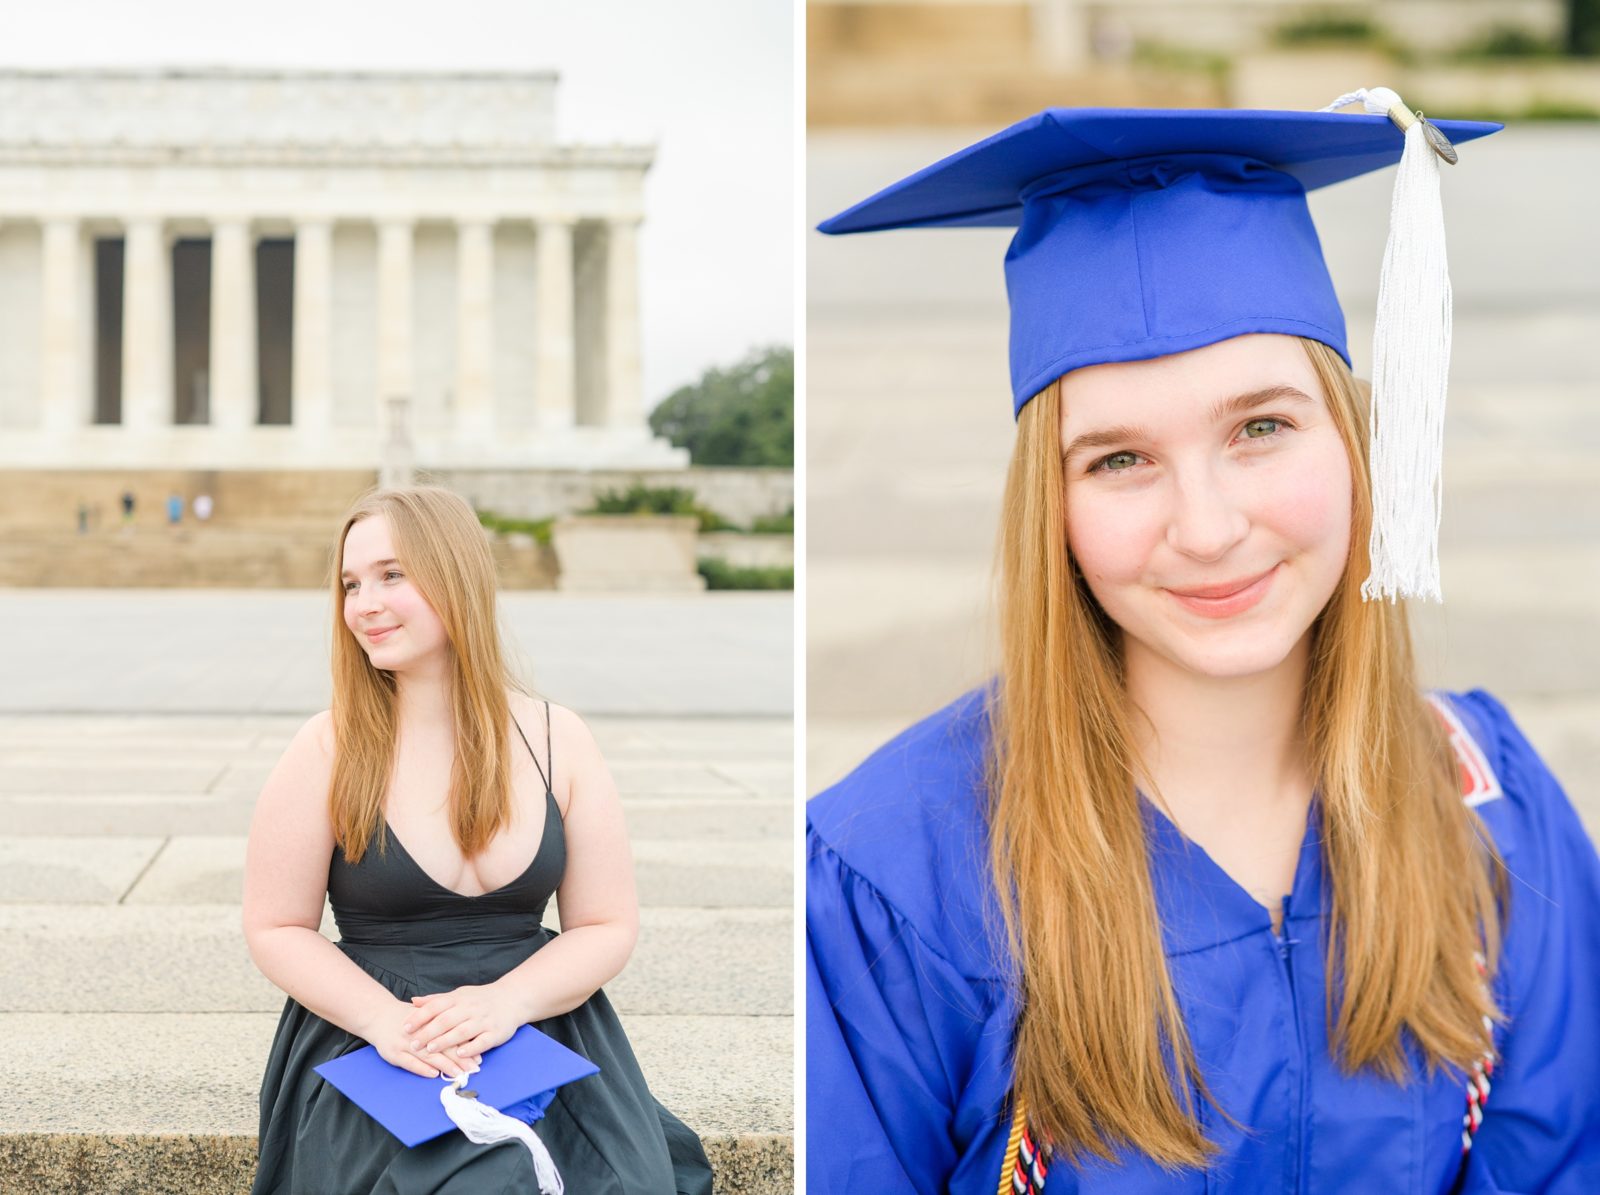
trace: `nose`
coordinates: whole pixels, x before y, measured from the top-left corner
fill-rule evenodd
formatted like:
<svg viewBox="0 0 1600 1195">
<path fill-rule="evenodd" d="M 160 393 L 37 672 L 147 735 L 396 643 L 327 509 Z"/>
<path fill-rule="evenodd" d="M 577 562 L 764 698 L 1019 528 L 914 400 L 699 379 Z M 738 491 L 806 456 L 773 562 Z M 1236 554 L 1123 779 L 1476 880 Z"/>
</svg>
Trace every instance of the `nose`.
<svg viewBox="0 0 1600 1195">
<path fill-rule="evenodd" d="M 365 618 L 372 616 L 382 610 L 382 604 L 378 597 L 377 592 L 372 586 L 363 586 L 358 592 L 355 598 L 355 610 L 358 617 Z"/>
<path fill-rule="evenodd" d="M 1251 520 L 1216 476 L 1207 471 L 1194 471 L 1187 475 L 1179 475 L 1166 533 L 1166 541 L 1171 548 L 1193 559 L 1207 563 L 1219 560 L 1248 535 Z"/>
</svg>

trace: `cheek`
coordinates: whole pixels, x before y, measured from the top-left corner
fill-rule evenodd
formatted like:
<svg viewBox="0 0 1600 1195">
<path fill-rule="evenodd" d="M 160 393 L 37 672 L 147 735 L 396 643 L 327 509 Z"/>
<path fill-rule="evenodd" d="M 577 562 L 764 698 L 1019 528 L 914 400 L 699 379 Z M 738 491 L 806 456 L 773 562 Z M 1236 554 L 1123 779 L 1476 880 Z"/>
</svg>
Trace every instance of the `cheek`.
<svg viewBox="0 0 1600 1195">
<path fill-rule="evenodd" d="M 442 637 L 444 632 L 441 622 L 432 608 L 414 587 L 408 584 L 397 588 L 390 599 L 389 606 L 415 635 L 420 633 L 426 637 Z"/>
<path fill-rule="evenodd" d="M 1160 527 L 1138 495 L 1126 493 L 1111 495 L 1097 493 L 1092 485 L 1086 483 L 1067 487 L 1067 536 L 1069 552 L 1092 587 L 1098 584 L 1135 581 L 1142 575 L 1155 542 L 1160 536 Z"/>
<path fill-rule="evenodd" d="M 1294 466 L 1276 471 L 1261 518 L 1285 540 L 1303 550 L 1323 555 L 1342 564 L 1349 548 L 1351 520 L 1352 488 L 1348 462 L 1340 445 L 1317 452 L 1314 459 L 1301 459 Z"/>
</svg>

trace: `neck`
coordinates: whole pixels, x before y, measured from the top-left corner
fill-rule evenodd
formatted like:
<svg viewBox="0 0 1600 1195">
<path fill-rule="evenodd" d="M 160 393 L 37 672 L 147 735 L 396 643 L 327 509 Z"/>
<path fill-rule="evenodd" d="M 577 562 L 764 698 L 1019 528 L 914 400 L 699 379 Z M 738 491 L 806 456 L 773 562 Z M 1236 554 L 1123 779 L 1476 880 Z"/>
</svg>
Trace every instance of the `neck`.
<svg viewBox="0 0 1600 1195">
<path fill-rule="evenodd" d="M 1309 632 L 1279 665 L 1266 672 L 1244 677 L 1216 678 L 1196 674 L 1129 642 L 1125 659 L 1126 687 L 1131 706 L 1131 729 L 1142 767 L 1139 783 L 1181 819 L 1272 812 L 1297 807 L 1303 812 L 1311 796 L 1310 763 L 1299 716 L 1309 662 Z"/>
<path fill-rule="evenodd" d="M 453 709 L 450 678 L 447 659 L 420 661 L 413 667 L 395 673 L 398 721 L 402 733 L 409 728 L 453 728 Z"/>
</svg>

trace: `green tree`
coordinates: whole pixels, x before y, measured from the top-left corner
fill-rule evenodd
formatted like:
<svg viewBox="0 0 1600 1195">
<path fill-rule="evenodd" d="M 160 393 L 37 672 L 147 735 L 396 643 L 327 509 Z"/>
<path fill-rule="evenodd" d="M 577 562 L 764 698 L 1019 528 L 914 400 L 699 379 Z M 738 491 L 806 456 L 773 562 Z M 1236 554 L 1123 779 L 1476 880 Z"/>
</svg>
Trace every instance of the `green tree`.
<svg viewBox="0 0 1600 1195">
<path fill-rule="evenodd" d="M 794 466 L 794 376 L 793 349 L 784 346 L 756 350 L 733 367 L 707 369 L 698 382 L 678 389 L 655 408 L 649 420 L 652 431 L 689 450 L 692 462 L 701 465 Z"/>
<path fill-rule="evenodd" d="M 1600 55 L 1600 0 L 1568 0 L 1568 48 L 1574 54 L 1587 56 Z"/>
</svg>

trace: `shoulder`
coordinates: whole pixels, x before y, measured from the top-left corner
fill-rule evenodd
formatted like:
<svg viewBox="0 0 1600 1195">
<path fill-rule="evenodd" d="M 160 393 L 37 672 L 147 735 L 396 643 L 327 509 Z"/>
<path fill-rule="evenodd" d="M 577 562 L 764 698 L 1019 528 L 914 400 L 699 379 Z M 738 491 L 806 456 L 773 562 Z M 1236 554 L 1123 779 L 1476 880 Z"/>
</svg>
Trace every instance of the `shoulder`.
<svg viewBox="0 0 1600 1195">
<path fill-rule="evenodd" d="M 986 777 L 989 736 L 988 690 L 979 688 L 893 738 L 839 782 L 808 802 L 808 853 L 815 876 L 832 876 L 836 884 L 871 891 L 921 938 L 970 975 L 996 972 L 992 931 L 997 923 L 989 876 Z"/>
<path fill-rule="evenodd" d="M 510 711 L 541 768 L 549 760 L 553 768 L 551 783 L 564 811 L 572 779 L 582 780 L 605 766 L 597 743 L 588 725 L 575 711 L 553 702 L 514 690 L 508 693 Z M 521 739 L 513 739 L 514 743 L 521 749 Z"/>
<path fill-rule="evenodd" d="M 289 772 L 298 777 L 317 772 L 331 773 L 336 752 L 336 738 L 331 710 L 323 710 L 307 719 L 296 731 L 283 752 L 276 770 Z"/>
<path fill-rule="evenodd" d="M 325 709 L 309 717 L 297 731 L 295 741 L 331 754 L 335 743 L 333 715 L 331 709 Z"/>
<path fill-rule="evenodd" d="M 1540 820 L 1549 814 L 1551 805 L 1570 806 L 1550 770 L 1523 733 L 1507 707 L 1489 693 L 1481 689 L 1464 692 L 1433 691 L 1427 695 L 1445 724 L 1460 771 L 1463 799 L 1492 824 Z"/>
<path fill-rule="evenodd" d="M 583 719 L 574 711 L 557 703 L 515 690 L 509 690 L 507 696 L 510 710 L 519 727 L 533 744 L 542 744 L 546 736 L 547 714 L 551 740 L 558 750 L 569 740 L 592 742 L 593 737 Z"/>
<path fill-rule="evenodd" d="M 1589 835 L 1561 785 L 1503 704 L 1482 689 L 1468 692 L 1431 694 L 1436 705 L 1445 714 L 1462 773 L 1463 798 L 1480 815 L 1512 877 L 1514 902 L 1519 891 L 1546 893 L 1566 860 L 1577 858 L 1587 864 L 1594 854 Z M 1478 767 L 1485 771 L 1482 777 L 1473 774 Z"/>
<path fill-rule="evenodd" d="M 898 735 L 872 753 L 845 778 L 808 801 L 808 817 L 816 832 L 848 855 L 866 848 L 883 835 L 903 831 L 907 819 L 950 818 L 981 813 L 989 730 L 986 689 L 968 693 Z"/>
<path fill-rule="evenodd" d="M 281 827 L 296 826 L 316 834 L 319 841 L 324 834 L 332 835 L 327 816 L 327 805 L 334 767 L 336 743 L 331 712 L 324 710 L 306 720 L 295 732 L 264 784 L 257 799 L 256 810 L 258 822 Z"/>
</svg>

